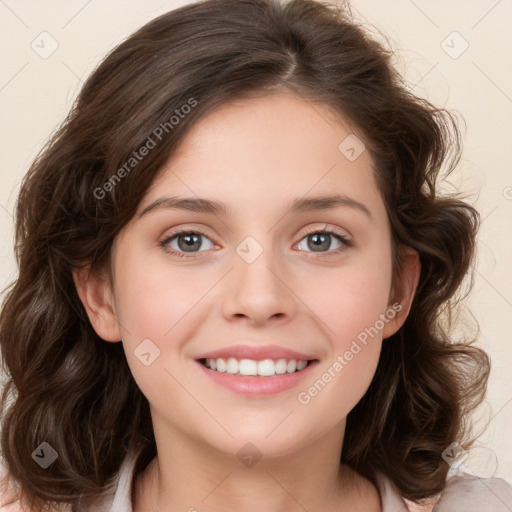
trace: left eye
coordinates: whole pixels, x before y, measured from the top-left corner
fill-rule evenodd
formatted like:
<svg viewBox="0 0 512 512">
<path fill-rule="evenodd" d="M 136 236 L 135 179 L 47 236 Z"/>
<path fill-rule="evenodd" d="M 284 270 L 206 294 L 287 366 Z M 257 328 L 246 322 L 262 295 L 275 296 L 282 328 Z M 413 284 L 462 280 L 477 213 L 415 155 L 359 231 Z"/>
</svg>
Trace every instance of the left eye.
<svg viewBox="0 0 512 512">
<path fill-rule="evenodd" d="M 306 250 L 305 245 L 309 251 L 314 252 L 326 252 L 333 248 L 335 251 L 339 249 L 350 245 L 348 240 L 343 235 L 328 231 L 317 231 L 307 235 L 299 242 L 298 249 Z M 332 247 L 332 243 L 333 239 L 339 244 L 338 247 Z"/>
</svg>

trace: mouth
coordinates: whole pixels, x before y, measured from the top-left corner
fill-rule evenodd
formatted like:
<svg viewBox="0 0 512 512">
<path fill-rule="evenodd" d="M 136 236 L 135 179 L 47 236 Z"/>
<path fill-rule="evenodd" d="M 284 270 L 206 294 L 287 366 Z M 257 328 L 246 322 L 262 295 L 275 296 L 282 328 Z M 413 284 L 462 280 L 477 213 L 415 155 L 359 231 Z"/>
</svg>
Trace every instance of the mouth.
<svg viewBox="0 0 512 512">
<path fill-rule="evenodd" d="M 195 359 L 196 366 L 209 382 L 235 393 L 246 397 L 259 398 L 268 398 L 298 387 L 305 380 L 314 375 L 314 368 L 320 361 L 311 353 L 300 352 L 278 345 L 260 345 L 238 344 L 224 347 L 210 352 L 197 355 Z"/>
<path fill-rule="evenodd" d="M 261 378 L 272 377 L 289 374 L 294 374 L 302 372 L 309 366 L 318 361 L 317 359 L 287 359 L 283 358 L 275 359 L 264 359 L 260 360 L 250 359 L 239 359 L 232 357 L 227 358 L 204 358 L 198 359 L 199 363 L 212 372 L 229 374 L 234 376 L 261 377 Z"/>
</svg>

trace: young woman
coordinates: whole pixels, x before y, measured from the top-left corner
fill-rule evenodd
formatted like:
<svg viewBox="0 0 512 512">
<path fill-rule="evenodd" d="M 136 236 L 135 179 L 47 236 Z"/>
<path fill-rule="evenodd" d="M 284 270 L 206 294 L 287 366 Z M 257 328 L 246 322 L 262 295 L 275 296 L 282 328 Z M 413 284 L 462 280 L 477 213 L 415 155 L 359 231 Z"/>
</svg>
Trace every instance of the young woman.
<svg viewBox="0 0 512 512">
<path fill-rule="evenodd" d="M 463 476 L 446 479 L 449 468 L 470 445 L 468 415 L 484 396 L 490 365 L 484 351 L 450 337 L 447 315 L 472 261 L 479 214 L 459 198 L 438 195 L 436 185 L 442 165 L 453 170 L 460 153 L 460 137 L 453 116 L 408 92 L 390 63 L 391 53 L 369 37 L 346 11 L 311 0 L 209 0 L 182 7 L 151 21 L 111 52 L 86 82 L 68 118 L 29 170 L 20 189 L 16 221 L 19 275 L 5 299 L 0 318 L 2 361 L 8 378 L 2 401 L 2 454 L 7 471 L 3 495 L 5 510 L 174 511 L 333 511 L 396 512 L 400 510 L 510 510 L 512 490 L 503 480 Z"/>
</svg>

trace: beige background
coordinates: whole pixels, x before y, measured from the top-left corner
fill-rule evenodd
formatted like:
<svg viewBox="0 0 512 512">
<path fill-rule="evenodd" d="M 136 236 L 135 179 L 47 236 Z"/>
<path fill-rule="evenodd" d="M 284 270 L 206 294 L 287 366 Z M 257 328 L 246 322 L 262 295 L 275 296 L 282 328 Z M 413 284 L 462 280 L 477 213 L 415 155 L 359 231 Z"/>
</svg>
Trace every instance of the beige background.
<svg viewBox="0 0 512 512">
<path fill-rule="evenodd" d="M 351 5 L 358 19 L 373 25 L 372 31 L 380 38 L 377 28 L 385 35 L 396 53 L 396 64 L 416 94 L 427 97 L 437 105 L 456 110 L 465 118 L 467 127 L 461 126 L 465 144 L 463 157 L 456 173 L 451 177 L 449 188 L 470 193 L 484 220 L 479 237 L 479 260 L 475 270 L 475 285 L 467 304 L 480 325 L 479 345 L 491 354 L 493 366 L 487 399 L 477 416 L 482 423 L 490 419 L 490 425 L 461 467 L 480 476 L 500 476 L 512 483 L 512 445 L 510 431 L 512 420 L 512 224 L 512 61 L 511 0 L 398 0 L 394 1 L 352 0 Z M 0 67 L 1 155 L 0 180 L 0 288 L 4 288 L 16 275 L 13 253 L 13 210 L 20 181 L 30 163 L 50 134 L 64 118 L 83 81 L 108 50 L 146 22 L 158 15 L 189 2 L 172 0 L 121 1 L 75 0 L 66 1 L 0 0 L 0 34 L 2 49 L 2 62 Z M 48 56 L 52 46 L 59 46 Z"/>
</svg>

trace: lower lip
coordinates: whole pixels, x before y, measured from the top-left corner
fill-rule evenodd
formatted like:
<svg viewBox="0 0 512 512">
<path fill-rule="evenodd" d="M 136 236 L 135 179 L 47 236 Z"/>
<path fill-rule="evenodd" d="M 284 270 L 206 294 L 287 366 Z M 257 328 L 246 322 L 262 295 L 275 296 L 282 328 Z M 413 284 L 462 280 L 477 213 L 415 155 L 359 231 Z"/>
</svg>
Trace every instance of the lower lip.
<svg viewBox="0 0 512 512">
<path fill-rule="evenodd" d="M 247 396 L 262 397 L 274 395 L 294 387 L 305 378 L 309 376 L 318 362 L 319 361 L 315 360 L 302 370 L 297 372 L 264 377 L 256 376 L 245 376 L 215 371 L 205 367 L 201 362 L 196 361 L 203 373 L 214 382 L 236 393 Z"/>
</svg>

